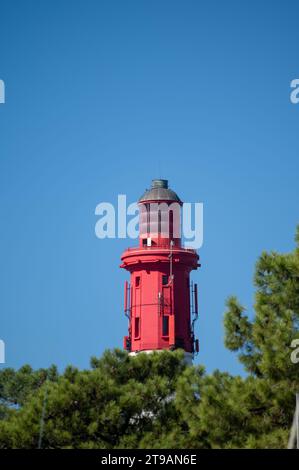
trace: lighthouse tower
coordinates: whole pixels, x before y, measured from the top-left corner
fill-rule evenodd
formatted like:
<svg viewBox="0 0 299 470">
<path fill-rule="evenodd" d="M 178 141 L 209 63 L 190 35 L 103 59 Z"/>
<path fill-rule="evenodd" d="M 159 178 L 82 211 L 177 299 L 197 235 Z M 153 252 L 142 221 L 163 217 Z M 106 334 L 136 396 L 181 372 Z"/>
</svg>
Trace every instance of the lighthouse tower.
<svg viewBox="0 0 299 470">
<path fill-rule="evenodd" d="M 190 272 L 200 266 L 198 262 L 199 258 L 195 250 L 182 247 L 181 241 L 181 208 L 183 203 L 175 192 L 168 187 L 168 180 L 154 179 L 150 190 L 146 190 L 138 202 L 139 210 L 139 246 L 127 249 L 122 255 L 122 262 L 121 267 L 130 272 L 130 282 L 125 281 L 125 292 L 124 309 L 129 321 L 128 335 L 124 337 L 124 348 L 132 354 L 140 352 L 149 352 L 166 349 L 171 350 L 182 348 L 185 352 L 187 361 L 191 362 L 194 353 L 198 351 L 198 342 L 195 338 L 194 331 L 194 324 L 198 316 L 197 299 L 197 285 L 190 282 Z"/>
</svg>

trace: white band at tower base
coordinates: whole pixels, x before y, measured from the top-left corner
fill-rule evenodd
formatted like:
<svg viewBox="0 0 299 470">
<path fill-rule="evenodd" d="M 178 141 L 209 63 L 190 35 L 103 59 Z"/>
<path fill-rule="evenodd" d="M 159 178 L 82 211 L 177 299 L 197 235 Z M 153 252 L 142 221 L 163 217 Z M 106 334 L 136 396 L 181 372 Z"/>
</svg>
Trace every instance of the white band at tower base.
<svg viewBox="0 0 299 470">
<path fill-rule="evenodd" d="M 168 349 L 158 349 L 156 350 L 148 350 L 134 351 L 129 353 L 129 355 L 133 357 L 139 355 L 137 354 L 143 353 L 150 354 L 156 352 L 162 352 Z M 192 365 L 193 361 L 193 354 L 189 352 L 184 351 L 184 360 L 187 365 Z"/>
</svg>

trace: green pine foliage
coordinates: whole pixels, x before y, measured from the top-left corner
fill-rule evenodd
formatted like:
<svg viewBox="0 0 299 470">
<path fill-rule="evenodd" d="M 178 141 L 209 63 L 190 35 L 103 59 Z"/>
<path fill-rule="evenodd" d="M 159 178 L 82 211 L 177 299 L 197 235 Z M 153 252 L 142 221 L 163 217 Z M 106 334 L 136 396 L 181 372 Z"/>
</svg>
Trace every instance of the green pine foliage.
<svg viewBox="0 0 299 470">
<path fill-rule="evenodd" d="M 90 369 L 81 371 L 73 367 L 67 367 L 63 374 L 59 374 L 55 366 L 35 371 L 28 365 L 18 370 L 4 369 L 0 371 L 0 448 L 38 448 L 42 410 L 45 404 L 45 409 L 42 448 L 150 448 L 154 449 L 165 448 L 286 448 L 294 411 L 294 395 L 299 389 L 299 365 L 291 362 L 291 341 L 299 338 L 299 229 L 296 236 L 297 248 L 290 254 L 262 253 L 256 265 L 254 283 L 256 288 L 254 312 L 248 313 L 235 296 L 227 299 L 224 319 L 225 345 L 230 350 L 236 352 L 247 373 L 244 378 L 216 370 L 213 374 L 207 374 L 202 366 L 185 366 L 182 351 L 142 354 L 132 357 L 120 350 L 106 351 L 101 358 L 92 358 Z"/>
</svg>

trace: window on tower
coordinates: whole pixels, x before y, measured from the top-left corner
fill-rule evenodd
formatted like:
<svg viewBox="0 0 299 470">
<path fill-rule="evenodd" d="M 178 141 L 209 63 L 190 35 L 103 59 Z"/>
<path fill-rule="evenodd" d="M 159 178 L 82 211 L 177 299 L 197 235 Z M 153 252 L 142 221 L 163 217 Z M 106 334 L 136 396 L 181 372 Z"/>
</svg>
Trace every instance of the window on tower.
<svg viewBox="0 0 299 470">
<path fill-rule="evenodd" d="M 161 234 L 161 222 L 162 218 L 161 214 L 161 210 L 158 210 L 158 234 Z"/>
<path fill-rule="evenodd" d="M 135 318 L 134 333 L 135 339 L 139 338 L 140 334 L 140 318 L 138 317 Z"/>
<path fill-rule="evenodd" d="M 165 336 L 169 336 L 169 317 L 168 315 L 164 315 L 163 317 L 162 330 L 162 335 Z"/>
<path fill-rule="evenodd" d="M 166 275 L 162 275 L 162 285 L 167 285 L 168 283 L 168 276 Z"/>
</svg>

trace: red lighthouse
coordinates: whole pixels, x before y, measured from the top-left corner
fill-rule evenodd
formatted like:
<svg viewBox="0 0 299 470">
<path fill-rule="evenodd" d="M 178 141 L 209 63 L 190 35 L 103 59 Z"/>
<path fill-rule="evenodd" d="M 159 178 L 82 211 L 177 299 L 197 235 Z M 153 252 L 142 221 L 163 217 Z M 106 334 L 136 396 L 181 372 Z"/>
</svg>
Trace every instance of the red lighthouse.
<svg viewBox="0 0 299 470">
<path fill-rule="evenodd" d="M 147 352 L 166 349 L 171 350 L 182 348 L 186 354 L 186 358 L 191 359 L 195 351 L 198 351 L 198 342 L 194 335 L 194 323 L 198 316 L 197 301 L 197 285 L 190 282 L 190 272 L 200 266 L 198 262 L 199 258 L 195 250 L 182 247 L 181 240 L 181 212 L 182 202 L 176 193 L 169 188 L 167 180 L 157 179 L 152 181 L 152 188 L 146 191 L 138 201 L 139 211 L 139 246 L 127 249 L 121 256 L 123 264 L 120 266 L 130 272 L 130 282 L 125 282 L 125 296 L 124 309 L 129 321 L 128 335 L 124 337 L 124 346 L 130 353 Z"/>
</svg>

